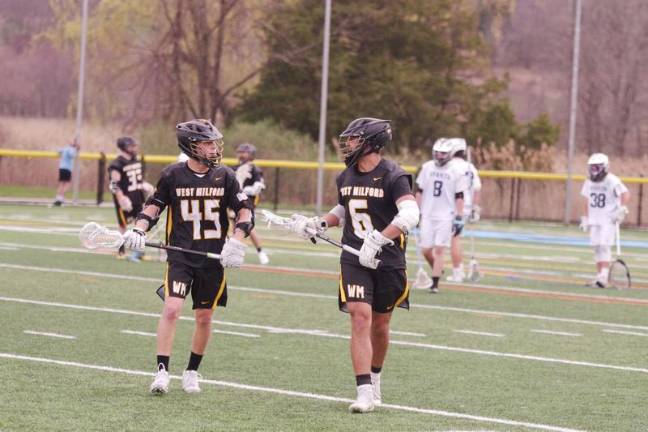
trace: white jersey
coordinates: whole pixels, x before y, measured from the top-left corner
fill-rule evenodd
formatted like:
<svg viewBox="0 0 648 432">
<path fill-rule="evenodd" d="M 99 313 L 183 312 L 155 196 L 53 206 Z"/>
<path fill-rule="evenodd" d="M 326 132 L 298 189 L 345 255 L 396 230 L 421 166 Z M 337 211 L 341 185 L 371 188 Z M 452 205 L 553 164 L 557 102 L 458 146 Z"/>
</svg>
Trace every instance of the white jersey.
<svg viewBox="0 0 648 432">
<path fill-rule="evenodd" d="M 466 193 L 468 188 L 468 178 L 466 175 L 466 162 L 462 160 L 453 159 L 439 168 L 434 161 L 427 161 L 422 167 L 417 177 L 416 181 L 418 188 L 422 191 L 421 202 L 421 214 L 423 218 L 438 220 L 452 220 L 455 215 L 455 195 L 461 192 Z"/>
<path fill-rule="evenodd" d="M 464 195 L 464 215 L 469 216 L 472 210 L 474 198 L 474 193 L 480 191 L 482 187 L 482 184 L 476 167 L 470 162 L 460 158 L 455 158 L 457 165 L 462 164 L 464 165 L 460 169 L 465 172 L 467 179 L 467 189 Z"/>
<path fill-rule="evenodd" d="M 585 181 L 581 190 L 581 195 L 588 199 L 588 217 L 590 225 L 602 225 L 611 224 L 611 212 L 620 206 L 621 195 L 629 190 L 627 188 L 618 177 L 612 174 L 607 174 L 603 181 L 598 182 L 594 182 L 588 179 Z"/>
</svg>

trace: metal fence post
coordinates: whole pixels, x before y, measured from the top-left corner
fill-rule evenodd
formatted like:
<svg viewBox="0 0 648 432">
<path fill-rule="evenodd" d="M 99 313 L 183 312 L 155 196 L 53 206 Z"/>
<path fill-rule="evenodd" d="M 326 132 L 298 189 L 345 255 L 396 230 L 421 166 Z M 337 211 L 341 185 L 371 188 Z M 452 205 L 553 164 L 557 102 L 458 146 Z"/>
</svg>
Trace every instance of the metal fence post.
<svg viewBox="0 0 648 432">
<path fill-rule="evenodd" d="M 510 224 L 513 220 L 514 207 L 515 187 L 515 182 L 516 180 L 514 176 L 512 179 L 511 177 L 511 189 L 510 198 L 509 213 L 508 220 Z"/>
<path fill-rule="evenodd" d="M 517 180 L 516 178 L 516 189 L 517 187 L 516 194 L 515 217 L 515 220 L 520 220 L 520 211 L 521 191 L 521 183 L 522 179 L 518 178 Z"/>
<path fill-rule="evenodd" d="M 274 195 L 273 210 L 277 212 L 279 198 L 280 176 L 280 168 L 276 166 L 275 172 L 274 191 Z"/>
<path fill-rule="evenodd" d="M 641 228 L 642 220 L 642 212 L 643 206 L 642 208 L 643 194 L 643 183 L 639 183 L 638 204 L 638 209 L 637 214 L 638 212 L 637 221 L 637 226 Z M 640 176 L 642 179 L 644 176 L 642 173 Z"/>
<path fill-rule="evenodd" d="M 105 180 L 106 172 L 106 157 L 105 153 L 101 152 L 100 157 L 98 161 L 98 166 L 97 189 L 97 193 L 96 200 L 98 206 L 103 202 L 103 196 Z"/>
</svg>

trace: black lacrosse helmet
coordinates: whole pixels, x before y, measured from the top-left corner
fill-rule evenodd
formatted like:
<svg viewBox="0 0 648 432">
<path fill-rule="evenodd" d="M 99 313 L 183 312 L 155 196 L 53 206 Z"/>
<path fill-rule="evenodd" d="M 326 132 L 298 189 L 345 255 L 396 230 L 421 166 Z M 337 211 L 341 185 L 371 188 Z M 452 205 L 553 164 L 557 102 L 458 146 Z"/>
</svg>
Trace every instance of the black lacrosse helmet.
<svg viewBox="0 0 648 432">
<path fill-rule="evenodd" d="M 236 149 L 236 154 L 243 153 L 248 153 L 250 157 L 246 160 L 254 160 L 256 155 L 256 148 L 253 144 L 246 142 L 239 144 Z M 240 155 L 239 158 L 240 160 Z"/>
<path fill-rule="evenodd" d="M 387 144 L 392 140 L 392 133 L 390 121 L 376 118 L 362 117 L 352 121 L 340 135 L 340 151 L 345 165 L 349 167 L 355 165 L 361 156 L 374 152 L 378 152 Z M 351 148 L 350 142 L 355 139 L 360 139 L 355 148 Z"/>
<path fill-rule="evenodd" d="M 118 148 L 119 149 L 133 157 L 137 154 L 136 147 L 137 143 L 132 137 L 128 136 L 124 136 L 119 138 L 118 138 L 116 143 Z"/>
<path fill-rule="evenodd" d="M 208 120 L 204 119 L 196 119 L 185 122 L 176 125 L 176 134 L 179 146 L 182 152 L 193 159 L 203 163 L 209 167 L 214 168 L 219 165 L 223 155 L 223 136 L 219 130 Z M 197 150 L 199 142 L 208 141 L 215 142 L 217 147 L 215 155 L 207 155 L 199 154 Z"/>
</svg>

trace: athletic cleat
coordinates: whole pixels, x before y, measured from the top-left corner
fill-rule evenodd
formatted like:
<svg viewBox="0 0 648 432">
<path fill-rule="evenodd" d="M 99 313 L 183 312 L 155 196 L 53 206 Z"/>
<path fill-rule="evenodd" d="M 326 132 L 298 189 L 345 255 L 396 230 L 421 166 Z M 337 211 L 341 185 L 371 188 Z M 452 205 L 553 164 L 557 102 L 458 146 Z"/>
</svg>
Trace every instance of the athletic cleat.
<svg viewBox="0 0 648 432">
<path fill-rule="evenodd" d="M 370 412 L 374 410 L 375 406 L 373 398 L 373 388 L 371 384 L 366 384 L 357 387 L 357 397 L 356 401 L 349 406 L 349 411 L 352 413 L 366 413 Z"/>
<path fill-rule="evenodd" d="M 463 282 L 464 278 L 465 277 L 459 276 L 448 276 L 446 279 L 448 282 L 461 283 Z"/>
<path fill-rule="evenodd" d="M 430 288 L 430 292 L 435 294 L 439 292 L 439 288 L 434 286 Z"/>
<path fill-rule="evenodd" d="M 185 370 L 182 377 L 182 384 L 183 390 L 187 393 L 198 393 L 202 390 L 199 385 L 199 379 L 202 376 L 196 372 L 198 371 L 192 370 Z"/>
<path fill-rule="evenodd" d="M 606 288 L 606 284 L 603 283 L 595 279 L 595 280 L 589 282 L 585 284 L 586 287 L 593 288 L 599 288 L 604 289 Z"/>
<path fill-rule="evenodd" d="M 168 391 L 170 379 L 169 375 L 167 371 L 161 363 L 159 369 L 155 376 L 154 380 L 150 387 L 150 393 L 158 395 L 166 394 Z"/>
<path fill-rule="evenodd" d="M 378 406 L 382 404 L 381 389 L 380 374 L 377 374 L 371 373 L 371 377 L 373 394 L 373 401 L 375 406 Z"/>
<path fill-rule="evenodd" d="M 269 259 L 266 253 L 262 251 L 260 251 L 259 253 L 258 251 L 258 256 L 260 264 L 265 265 L 266 265 L 269 263 Z"/>
</svg>

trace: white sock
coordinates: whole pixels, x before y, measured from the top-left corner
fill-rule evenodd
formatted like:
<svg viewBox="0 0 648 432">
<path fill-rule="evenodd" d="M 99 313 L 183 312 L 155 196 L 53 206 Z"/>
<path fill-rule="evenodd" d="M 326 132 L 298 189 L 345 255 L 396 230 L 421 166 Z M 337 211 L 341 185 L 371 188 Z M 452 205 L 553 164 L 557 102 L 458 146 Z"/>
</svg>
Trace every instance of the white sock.
<svg viewBox="0 0 648 432">
<path fill-rule="evenodd" d="M 371 372 L 370 374 L 372 383 L 373 383 L 380 380 L 380 373 L 375 373 Z"/>
<path fill-rule="evenodd" d="M 606 283 L 608 279 L 609 275 L 609 268 L 603 268 L 599 274 L 599 280 L 602 282 Z"/>
</svg>

